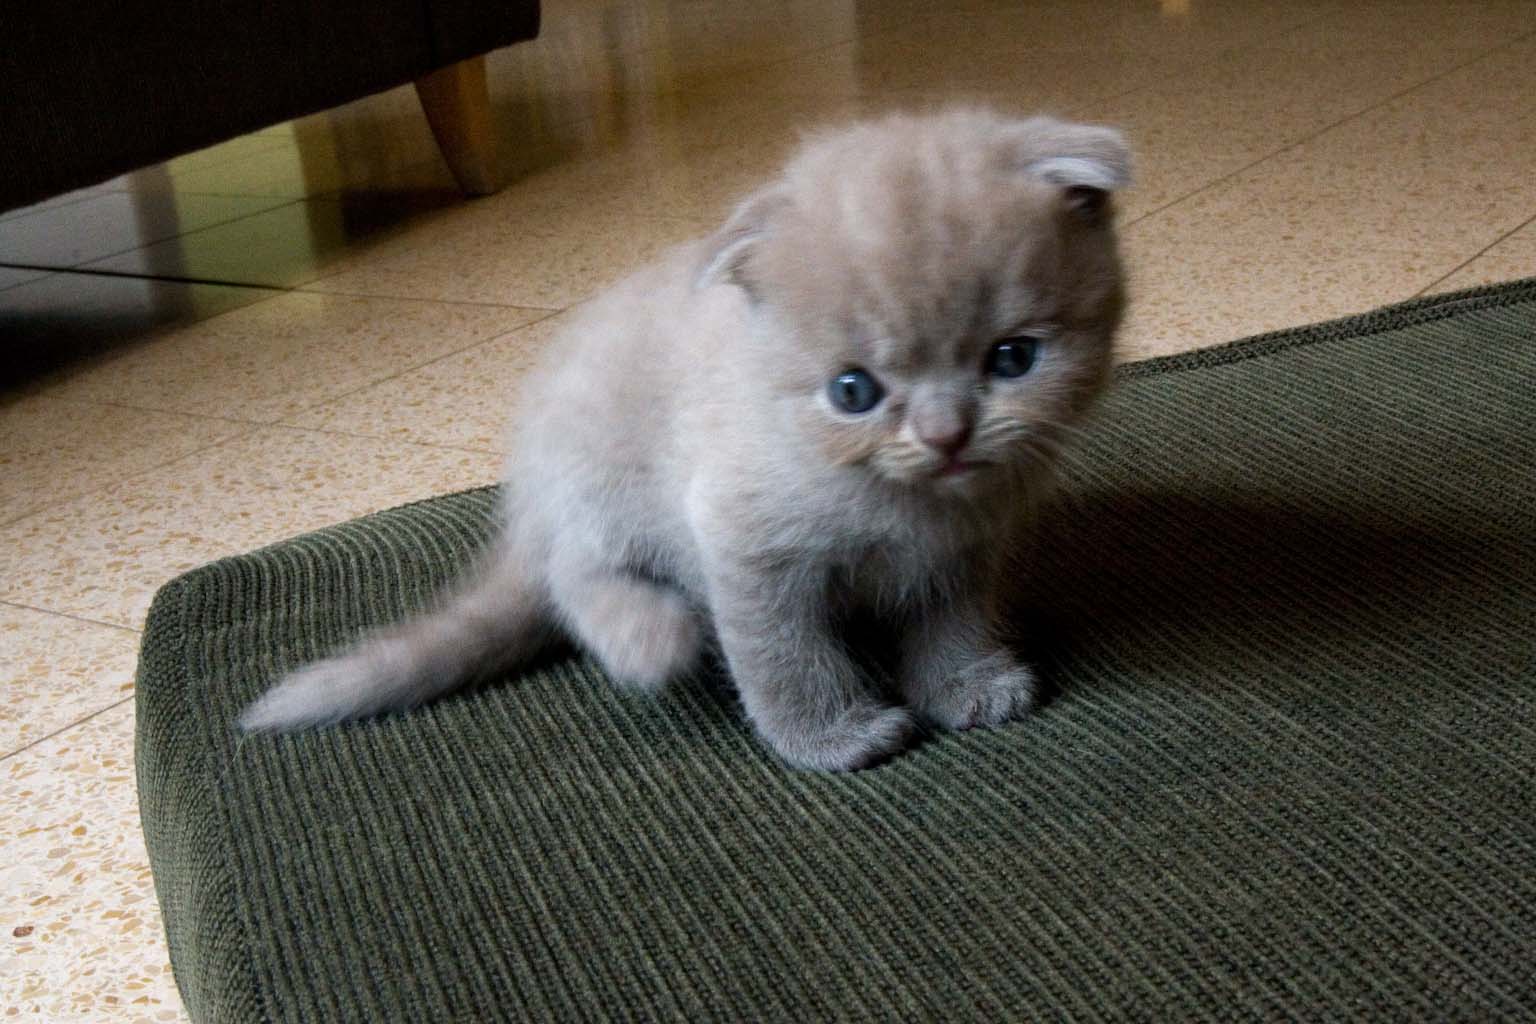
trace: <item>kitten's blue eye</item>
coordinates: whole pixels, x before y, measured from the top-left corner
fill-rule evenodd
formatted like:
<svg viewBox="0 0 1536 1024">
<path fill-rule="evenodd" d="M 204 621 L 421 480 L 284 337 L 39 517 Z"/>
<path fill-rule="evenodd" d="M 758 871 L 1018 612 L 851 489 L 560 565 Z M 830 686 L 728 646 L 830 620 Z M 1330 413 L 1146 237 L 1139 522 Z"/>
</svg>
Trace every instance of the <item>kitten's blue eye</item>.
<svg viewBox="0 0 1536 1024">
<path fill-rule="evenodd" d="M 832 379 L 828 385 L 829 395 L 834 406 L 846 412 L 855 414 L 867 412 L 880 402 L 885 393 L 873 376 L 861 369 L 850 369 Z"/>
<path fill-rule="evenodd" d="M 1035 337 L 1021 336 L 1003 340 L 994 345 L 987 355 L 986 372 L 992 375 L 1005 378 L 1016 378 L 1028 373 L 1036 361 L 1039 342 Z"/>
</svg>

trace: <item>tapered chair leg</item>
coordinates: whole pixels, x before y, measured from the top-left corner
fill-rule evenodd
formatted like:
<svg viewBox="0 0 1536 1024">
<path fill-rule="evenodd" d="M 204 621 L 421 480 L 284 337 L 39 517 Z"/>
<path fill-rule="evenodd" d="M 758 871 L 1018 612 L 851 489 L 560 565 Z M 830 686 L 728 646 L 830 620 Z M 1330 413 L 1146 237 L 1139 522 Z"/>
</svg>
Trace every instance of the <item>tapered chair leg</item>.
<svg viewBox="0 0 1536 1024">
<path fill-rule="evenodd" d="M 414 84 L 424 111 L 444 158 L 461 189 L 470 195 L 488 195 L 500 188 L 484 56 L 477 56 L 437 70 L 417 79 Z"/>
</svg>

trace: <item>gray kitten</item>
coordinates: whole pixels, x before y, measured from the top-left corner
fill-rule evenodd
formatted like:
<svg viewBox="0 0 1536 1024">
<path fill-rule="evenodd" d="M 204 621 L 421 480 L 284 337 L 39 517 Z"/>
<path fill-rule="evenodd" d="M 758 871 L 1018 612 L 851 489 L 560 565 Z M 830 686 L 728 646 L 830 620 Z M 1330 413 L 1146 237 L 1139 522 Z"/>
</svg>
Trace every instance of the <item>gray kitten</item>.
<svg viewBox="0 0 1536 1024">
<path fill-rule="evenodd" d="M 685 246 L 584 306 L 528 384 L 504 491 L 504 529 L 476 575 L 438 610 L 289 676 L 243 713 L 246 730 L 298 728 L 409 706 L 527 659 L 555 629 L 582 643 L 621 684 L 651 690 L 695 666 L 712 631 L 755 731 L 792 766 L 854 770 L 898 751 L 918 720 L 951 730 L 997 725 L 1030 709 L 1035 678 L 998 638 L 996 597 L 1004 562 L 1027 522 L 1060 444 L 1104 384 L 1123 299 L 1108 193 L 1127 182 L 1129 154 L 1115 131 L 1046 119 L 1012 120 L 976 110 L 864 122 L 808 142 L 777 179 L 746 199 L 713 237 Z M 878 687 L 850 656 L 843 627 L 861 612 L 892 628 L 892 677 Z"/>
</svg>

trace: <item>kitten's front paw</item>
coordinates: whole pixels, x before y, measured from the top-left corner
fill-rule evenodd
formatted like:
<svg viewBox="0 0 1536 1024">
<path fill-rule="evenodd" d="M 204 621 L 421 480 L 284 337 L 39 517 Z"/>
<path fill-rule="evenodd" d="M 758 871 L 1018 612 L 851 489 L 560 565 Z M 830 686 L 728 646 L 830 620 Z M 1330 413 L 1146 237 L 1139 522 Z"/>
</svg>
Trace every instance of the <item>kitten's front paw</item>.
<svg viewBox="0 0 1536 1024">
<path fill-rule="evenodd" d="M 853 706 L 830 725 L 813 725 L 803 722 L 759 727 L 760 733 L 786 762 L 797 768 L 829 771 L 854 771 L 880 763 L 904 747 L 912 734 L 914 722 L 909 710 L 870 703 Z"/>
<path fill-rule="evenodd" d="M 1034 672 L 1005 655 L 995 655 L 983 659 L 946 685 L 927 695 L 925 703 L 917 709 L 923 718 L 946 729 L 961 730 L 979 727 L 993 727 L 1027 714 L 1033 706 L 1037 689 Z"/>
</svg>

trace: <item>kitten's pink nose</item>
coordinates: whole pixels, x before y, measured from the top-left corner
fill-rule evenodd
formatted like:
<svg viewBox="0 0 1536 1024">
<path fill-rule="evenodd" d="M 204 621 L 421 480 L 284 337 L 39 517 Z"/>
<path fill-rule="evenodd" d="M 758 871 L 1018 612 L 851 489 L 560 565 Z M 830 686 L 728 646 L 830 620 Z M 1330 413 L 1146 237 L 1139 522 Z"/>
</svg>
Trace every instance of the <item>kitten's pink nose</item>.
<svg viewBox="0 0 1536 1024">
<path fill-rule="evenodd" d="M 918 437 L 925 444 L 948 457 L 953 457 L 964 449 L 970 438 L 973 429 L 969 423 L 957 419 L 941 424 L 928 425 L 927 429 L 919 428 Z"/>
</svg>

